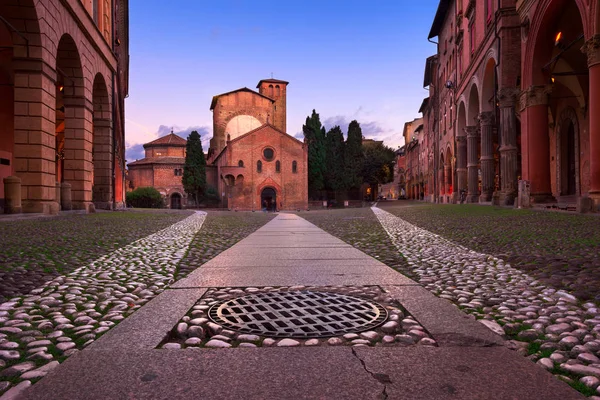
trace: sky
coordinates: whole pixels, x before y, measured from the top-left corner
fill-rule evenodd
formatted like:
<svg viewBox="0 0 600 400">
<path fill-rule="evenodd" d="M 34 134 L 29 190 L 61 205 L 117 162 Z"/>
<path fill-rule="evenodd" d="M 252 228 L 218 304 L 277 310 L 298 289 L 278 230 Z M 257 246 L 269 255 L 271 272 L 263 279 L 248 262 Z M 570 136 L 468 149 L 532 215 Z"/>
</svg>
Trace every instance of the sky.
<svg viewBox="0 0 600 400">
<path fill-rule="evenodd" d="M 327 130 L 338 124 L 345 133 L 349 122 L 355 119 L 360 123 L 364 137 L 381 140 L 393 149 L 403 144 L 402 131 L 405 122 L 420 117 L 418 110 L 428 91 L 422 87 L 425 59 L 436 52 L 436 46 L 427 40 L 439 0 L 210 0 L 130 0 L 130 79 L 129 96 L 126 100 L 126 142 L 128 162 L 143 158 L 143 144 L 173 131 L 184 138 L 193 130 L 200 132 L 206 152 L 212 132 L 212 113 L 209 109 L 212 96 L 245 87 L 254 89 L 260 79 L 273 78 L 290 81 L 287 92 L 287 134 L 302 138 L 302 125 L 315 108 Z"/>
</svg>

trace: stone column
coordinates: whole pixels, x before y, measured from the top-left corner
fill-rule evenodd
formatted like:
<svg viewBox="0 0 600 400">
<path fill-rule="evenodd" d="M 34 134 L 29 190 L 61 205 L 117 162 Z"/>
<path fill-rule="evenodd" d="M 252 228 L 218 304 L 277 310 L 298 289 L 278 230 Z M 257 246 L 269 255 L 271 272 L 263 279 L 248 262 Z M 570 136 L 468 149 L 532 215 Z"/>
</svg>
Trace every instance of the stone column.
<svg viewBox="0 0 600 400">
<path fill-rule="evenodd" d="M 478 202 L 479 191 L 478 188 L 478 158 L 479 136 L 479 128 L 476 126 L 468 126 L 464 128 L 467 135 L 467 157 L 468 189 L 467 202 L 472 203 Z"/>
<path fill-rule="evenodd" d="M 531 196 L 535 202 L 548 202 L 556 200 L 551 195 L 550 170 L 549 129 L 548 120 L 548 107 L 549 95 L 552 90 L 552 85 L 544 85 L 540 86 L 532 86 L 521 93 L 521 108 L 525 111 L 527 124 L 524 134 L 524 139 L 527 143 L 524 160 L 527 164 L 527 168 L 524 168 L 524 179 L 529 180 L 531 187 Z"/>
<path fill-rule="evenodd" d="M 492 199 L 494 188 L 494 180 L 495 174 L 493 150 L 493 131 L 495 120 L 493 112 L 482 112 L 479 116 L 481 131 L 481 161 L 482 183 L 482 192 L 480 198 L 480 202 L 490 202 Z"/>
<path fill-rule="evenodd" d="M 457 136 L 457 161 L 456 159 L 457 167 L 457 186 L 456 191 L 460 200 L 460 195 L 461 191 L 467 189 L 467 139 L 466 132 L 463 131 L 460 135 Z"/>
<path fill-rule="evenodd" d="M 65 155 L 64 164 L 64 181 L 71 183 L 72 203 L 73 209 L 84 210 L 88 210 L 92 202 L 92 183 L 94 174 L 92 156 L 93 152 L 92 115 L 93 109 L 91 103 L 84 97 L 70 97 L 65 96 L 64 100 L 65 106 L 65 142 L 64 151 Z"/>
<path fill-rule="evenodd" d="M 5 205 L 4 212 L 7 214 L 16 214 L 22 212 L 21 183 L 21 179 L 17 177 L 13 176 L 9 176 L 3 179 L 5 201 Z"/>
<path fill-rule="evenodd" d="M 451 195 L 452 177 L 452 167 L 451 160 L 445 160 L 444 170 L 445 184 L 445 191 L 446 195 Z"/>
<path fill-rule="evenodd" d="M 590 90 L 589 99 L 589 109 L 588 113 L 589 117 L 590 169 L 590 189 L 589 194 L 594 203 L 594 210 L 600 210 L 600 34 L 597 34 L 586 42 L 582 49 L 587 54 L 589 71 L 589 86 Z"/>
<path fill-rule="evenodd" d="M 498 94 L 500 113 L 500 133 L 501 137 L 500 142 L 500 178 L 501 182 L 500 205 L 513 205 L 517 194 L 517 183 L 518 159 L 517 136 L 515 106 L 517 99 L 518 90 L 514 88 L 506 88 L 500 90 Z"/>
<path fill-rule="evenodd" d="M 14 174 L 22 179 L 22 211 L 28 213 L 44 213 L 53 214 L 58 211 L 58 203 L 54 200 L 56 155 L 55 146 L 55 111 L 56 104 L 54 93 L 56 78 L 56 73 L 53 67 L 40 60 L 27 58 L 20 58 L 15 56 L 13 60 L 14 76 Z"/>
<path fill-rule="evenodd" d="M 113 155 L 112 149 L 113 145 L 111 130 L 112 126 L 112 120 L 104 118 L 94 118 L 93 130 L 93 194 L 92 198 L 95 205 L 96 209 L 112 209 L 112 200 L 113 196 L 112 177 Z"/>
</svg>

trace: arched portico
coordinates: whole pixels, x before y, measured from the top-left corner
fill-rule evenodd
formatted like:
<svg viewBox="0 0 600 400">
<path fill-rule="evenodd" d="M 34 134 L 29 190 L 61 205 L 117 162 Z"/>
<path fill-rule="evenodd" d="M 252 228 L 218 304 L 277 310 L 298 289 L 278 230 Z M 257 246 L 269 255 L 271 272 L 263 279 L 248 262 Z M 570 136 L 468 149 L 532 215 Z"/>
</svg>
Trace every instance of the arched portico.
<svg viewBox="0 0 600 400">
<path fill-rule="evenodd" d="M 479 142 L 480 133 L 479 118 L 479 94 L 477 86 L 473 84 L 470 89 L 467 113 L 467 125 L 465 128 L 467 135 L 467 164 L 468 186 L 468 202 L 474 203 L 478 202 L 479 194 L 479 153 L 480 149 Z"/>
<path fill-rule="evenodd" d="M 97 74 L 94 81 L 93 88 L 93 153 L 92 157 L 93 161 L 93 201 L 96 208 L 103 209 L 112 209 L 113 189 L 112 181 L 113 153 L 113 142 L 111 133 L 112 127 L 112 113 L 110 99 L 107 88 L 106 82 L 101 74 Z"/>
</svg>

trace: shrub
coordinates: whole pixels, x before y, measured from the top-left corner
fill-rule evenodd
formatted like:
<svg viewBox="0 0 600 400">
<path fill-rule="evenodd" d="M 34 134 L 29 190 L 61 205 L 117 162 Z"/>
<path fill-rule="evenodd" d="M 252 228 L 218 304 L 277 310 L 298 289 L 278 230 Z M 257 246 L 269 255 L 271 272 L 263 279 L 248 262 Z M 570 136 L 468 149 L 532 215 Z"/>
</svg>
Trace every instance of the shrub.
<svg viewBox="0 0 600 400">
<path fill-rule="evenodd" d="M 140 187 L 126 194 L 126 199 L 127 205 L 131 207 L 142 208 L 164 208 L 164 203 L 162 195 L 155 188 L 151 187 Z"/>
</svg>

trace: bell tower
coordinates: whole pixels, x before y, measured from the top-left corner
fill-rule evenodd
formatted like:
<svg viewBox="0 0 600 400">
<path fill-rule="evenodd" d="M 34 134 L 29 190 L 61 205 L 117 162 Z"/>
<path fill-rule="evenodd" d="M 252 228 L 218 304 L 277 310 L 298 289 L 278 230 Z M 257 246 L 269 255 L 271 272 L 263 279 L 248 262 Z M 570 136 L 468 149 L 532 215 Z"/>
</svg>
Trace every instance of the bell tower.
<svg viewBox="0 0 600 400">
<path fill-rule="evenodd" d="M 265 79 L 260 81 L 257 86 L 259 93 L 274 100 L 272 116 L 269 120 L 269 122 L 278 129 L 287 133 L 286 126 L 287 128 L 286 119 L 287 118 L 286 111 L 286 93 L 289 82 L 276 79 Z"/>
</svg>

